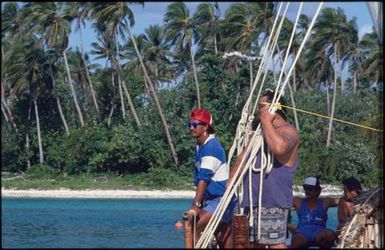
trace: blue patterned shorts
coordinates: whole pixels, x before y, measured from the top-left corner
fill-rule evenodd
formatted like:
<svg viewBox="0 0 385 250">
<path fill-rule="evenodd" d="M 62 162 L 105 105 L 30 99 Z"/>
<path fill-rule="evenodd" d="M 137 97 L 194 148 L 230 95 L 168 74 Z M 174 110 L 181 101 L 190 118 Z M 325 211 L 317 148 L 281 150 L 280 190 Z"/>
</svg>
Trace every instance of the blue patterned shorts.
<svg viewBox="0 0 385 250">
<path fill-rule="evenodd" d="M 256 242 L 260 244 L 285 244 L 287 235 L 287 227 L 288 209 L 276 208 L 267 208 L 261 207 L 261 232 L 259 240 L 257 240 L 258 234 L 258 208 L 253 206 L 254 222 L 254 226 L 250 230 L 250 242 Z M 245 207 L 245 214 L 249 214 L 249 207 Z"/>
</svg>

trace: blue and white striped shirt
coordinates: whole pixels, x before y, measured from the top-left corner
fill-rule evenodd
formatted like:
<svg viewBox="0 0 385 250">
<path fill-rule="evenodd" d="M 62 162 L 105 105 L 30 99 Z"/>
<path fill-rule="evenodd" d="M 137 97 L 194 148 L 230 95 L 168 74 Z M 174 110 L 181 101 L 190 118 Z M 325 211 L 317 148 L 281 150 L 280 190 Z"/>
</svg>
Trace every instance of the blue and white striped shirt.
<svg viewBox="0 0 385 250">
<path fill-rule="evenodd" d="M 195 187 L 201 179 L 208 183 L 204 198 L 205 200 L 223 196 L 226 189 L 226 183 L 228 179 L 229 175 L 229 169 L 227 165 L 225 152 L 220 142 L 216 139 L 214 135 L 210 135 L 205 142 L 201 146 L 197 145 L 195 156 L 195 166 L 194 183 Z"/>
</svg>

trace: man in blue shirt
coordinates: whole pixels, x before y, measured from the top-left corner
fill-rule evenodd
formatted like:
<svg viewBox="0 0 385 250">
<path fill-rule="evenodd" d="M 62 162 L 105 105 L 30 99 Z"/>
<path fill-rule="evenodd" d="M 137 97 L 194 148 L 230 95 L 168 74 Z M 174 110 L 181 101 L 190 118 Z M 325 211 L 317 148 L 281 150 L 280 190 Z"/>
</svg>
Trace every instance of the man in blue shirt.
<svg viewBox="0 0 385 250">
<path fill-rule="evenodd" d="M 194 210 L 197 215 L 196 236 L 195 243 L 199 240 L 200 233 L 204 230 L 224 194 L 226 190 L 226 183 L 229 176 L 229 169 L 226 162 L 226 154 L 221 144 L 215 137 L 215 131 L 212 125 L 212 116 L 207 110 L 201 109 L 194 109 L 190 115 L 188 124 L 191 136 L 197 140 L 195 155 L 194 184 L 196 187 L 196 193 L 190 210 Z M 229 205 L 222 218 L 218 228 L 215 233 L 216 239 L 220 248 L 232 248 L 232 232 L 231 227 L 234 205 L 235 207 L 235 199 Z"/>
</svg>

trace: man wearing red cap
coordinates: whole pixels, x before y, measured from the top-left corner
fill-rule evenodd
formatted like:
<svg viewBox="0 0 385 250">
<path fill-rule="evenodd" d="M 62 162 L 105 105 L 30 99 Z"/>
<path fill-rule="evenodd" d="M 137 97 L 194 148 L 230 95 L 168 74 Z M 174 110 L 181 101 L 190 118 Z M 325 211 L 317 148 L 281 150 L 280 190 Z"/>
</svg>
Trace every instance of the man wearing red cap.
<svg viewBox="0 0 385 250">
<path fill-rule="evenodd" d="M 195 154 L 194 183 L 196 187 L 196 192 L 191 209 L 196 212 L 198 219 L 196 230 L 196 236 L 195 243 L 199 240 L 200 233 L 203 231 L 219 203 L 226 189 L 226 184 L 229 174 L 229 170 L 227 164 L 225 151 L 220 143 L 215 137 L 215 131 L 212 126 L 213 122 L 212 116 L 207 110 L 201 109 L 194 109 L 189 118 L 188 126 L 192 137 L 196 138 L 197 141 Z M 232 248 L 232 236 L 231 225 L 235 200 L 233 199 L 225 212 L 215 233 L 218 244 L 220 248 Z"/>
</svg>

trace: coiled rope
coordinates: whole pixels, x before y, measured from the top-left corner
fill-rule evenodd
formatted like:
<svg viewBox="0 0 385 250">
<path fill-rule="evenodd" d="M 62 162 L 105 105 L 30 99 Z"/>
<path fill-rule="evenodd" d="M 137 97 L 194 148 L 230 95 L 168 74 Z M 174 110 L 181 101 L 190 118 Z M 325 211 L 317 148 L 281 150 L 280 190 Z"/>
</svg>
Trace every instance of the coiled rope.
<svg viewBox="0 0 385 250">
<path fill-rule="evenodd" d="M 267 73 L 267 69 L 275 47 L 279 32 L 282 26 L 282 20 L 276 31 L 275 28 L 283 2 L 279 6 L 278 13 L 274 21 L 273 27 L 266 46 L 255 80 L 245 105 L 242 111 L 241 118 L 238 124 L 234 141 L 232 146 L 229 151 L 228 166 L 237 147 L 238 156 L 243 150 L 244 156 L 241 161 L 240 166 L 234 175 L 219 204 L 208 223 L 199 240 L 194 247 L 199 248 L 206 248 L 222 217 L 236 190 L 240 185 L 246 172 L 251 173 L 251 169 L 258 170 L 253 168 L 255 164 L 255 159 L 258 152 L 261 152 L 261 165 L 259 170 L 262 178 L 264 169 L 269 167 L 265 165 L 270 165 L 272 161 L 271 153 L 267 153 L 267 157 L 261 149 L 263 144 L 263 139 L 261 131 L 261 125 L 258 126 L 254 133 L 250 135 L 251 125 L 258 101 Z M 314 25 L 316 19 L 319 13 L 323 3 L 321 2 L 308 29 L 301 45 L 283 84 L 278 96 L 274 96 L 272 103 L 274 103 L 280 98 L 298 59 Z M 262 82 L 259 89 L 252 114 L 248 114 L 249 105 L 252 101 L 252 97 L 258 81 L 263 71 L 265 72 Z M 260 230 L 260 220 L 262 180 L 260 182 L 258 207 L 259 211 L 258 227 Z M 275 105 L 271 105 L 269 111 L 273 112 L 277 111 Z M 271 38 L 274 34 L 273 42 L 271 42 Z M 287 11 L 289 2 L 287 3 L 286 8 Z M 277 84 L 277 91 L 280 85 Z M 284 14 L 281 18 L 284 19 Z M 258 237 L 261 237 L 259 232 Z"/>
</svg>

